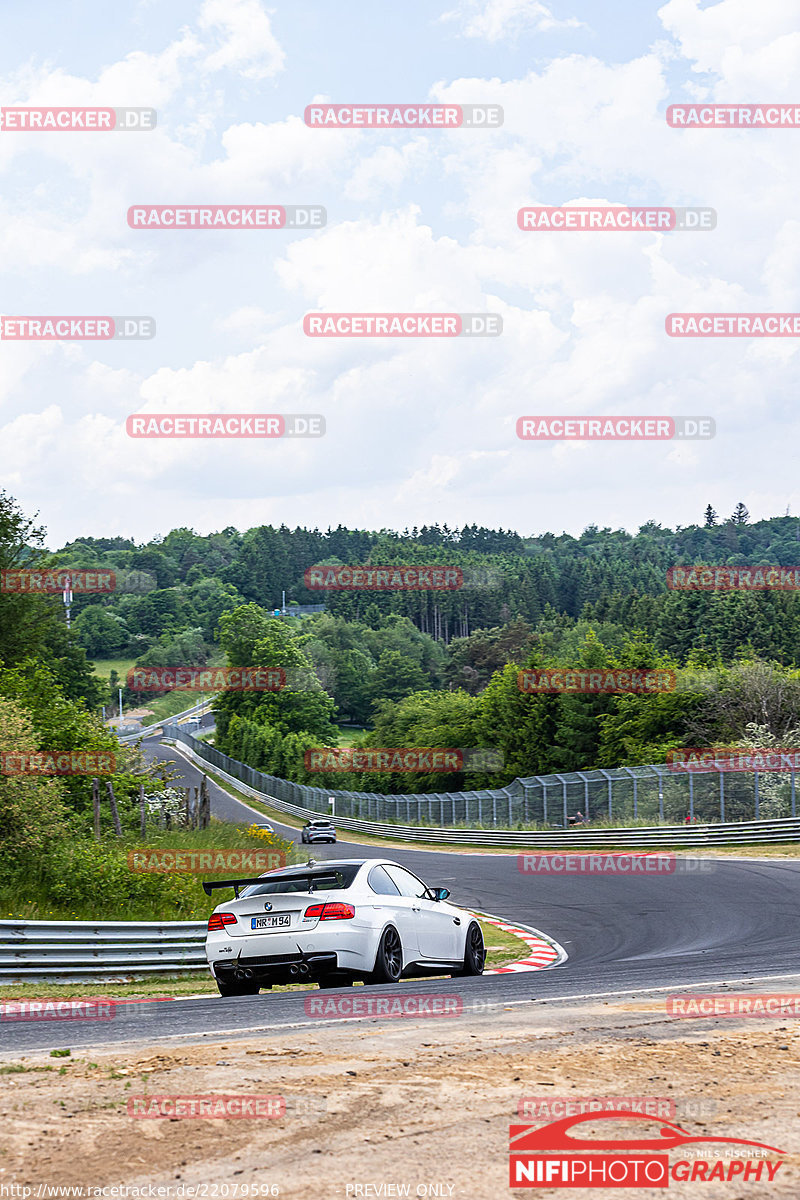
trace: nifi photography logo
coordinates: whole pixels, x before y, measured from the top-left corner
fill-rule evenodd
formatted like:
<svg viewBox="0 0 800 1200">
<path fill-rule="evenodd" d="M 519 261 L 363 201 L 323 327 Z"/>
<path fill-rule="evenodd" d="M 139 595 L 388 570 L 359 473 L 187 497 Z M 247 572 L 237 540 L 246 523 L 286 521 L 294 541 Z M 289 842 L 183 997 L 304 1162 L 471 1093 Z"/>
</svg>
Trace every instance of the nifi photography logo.
<svg viewBox="0 0 800 1200">
<path fill-rule="evenodd" d="M 510 1188 L 583 1188 L 668 1187 L 671 1182 L 707 1182 L 720 1181 L 763 1184 L 753 1195 L 763 1195 L 763 1185 L 771 1184 L 783 1163 L 784 1151 L 759 1142 L 728 1137 L 694 1136 L 676 1124 L 654 1120 L 652 1116 L 621 1110 L 579 1114 L 537 1126 L 531 1124 L 510 1126 Z M 647 1131 L 639 1124 L 640 1137 L 586 1137 L 572 1128 L 588 1122 L 594 1129 L 607 1121 L 647 1123 Z M 670 1160 L 671 1151 L 679 1152 L 675 1161 Z"/>
</svg>

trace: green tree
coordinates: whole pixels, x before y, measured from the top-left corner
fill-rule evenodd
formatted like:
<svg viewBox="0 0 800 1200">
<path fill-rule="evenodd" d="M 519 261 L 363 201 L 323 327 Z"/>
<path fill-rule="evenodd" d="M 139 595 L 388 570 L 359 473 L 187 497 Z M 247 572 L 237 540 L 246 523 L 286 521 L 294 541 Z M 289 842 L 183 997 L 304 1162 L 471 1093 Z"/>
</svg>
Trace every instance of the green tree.
<svg viewBox="0 0 800 1200">
<path fill-rule="evenodd" d="M 110 609 L 97 604 L 93 604 L 83 609 L 75 620 L 73 628 L 80 644 L 90 658 L 109 658 L 120 652 L 129 644 L 130 634 L 123 620 Z"/>
<path fill-rule="evenodd" d="M 424 672 L 418 664 L 408 660 L 400 651 L 386 650 L 380 655 L 376 667 L 369 680 L 369 691 L 374 702 L 385 700 L 398 701 L 414 692 L 424 689 L 428 681 Z"/>
<path fill-rule="evenodd" d="M 515 664 L 509 664 L 501 670 L 495 673 L 486 688 L 478 698 L 478 722 L 479 744 L 499 750 L 504 754 L 506 776 L 510 778 L 546 773 L 552 769 L 552 756 L 558 716 L 558 697 L 550 695 L 531 695 L 520 690 L 519 682 L 520 668 Z M 541 666 L 532 656 L 525 666 Z"/>
<path fill-rule="evenodd" d="M 25 860 L 40 856 L 56 844 L 66 834 L 67 812 L 63 802 L 63 787 L 57 779 L 43 776 L 0 773 L 0 874 L 4 874 Z M 29 755 L 42 748 L 30 717 L 21 704 L 0 694 L 0 755 Z M 7 759 L 10 770 L 16 759 Z"/>
<path fill-rule="evenodd" d="M 0 662 L 15 663 L 40 651 L 46 629 L 58 616 L 53 598 L 21 593 L 0 585 Z M 14 499 L 0 490 L 0 571 L 38 570 L 42 567 L 44 560 L 44 528 L 35 525 L 34 520 L 25 516 Z"/>
<path fill-rule="evenodd" d="M 337 731 L 333 723 L 335 712 L 334 702 L 322 688 L 308 659 L 287 624 L 270 617 L 257 605 L 250 603 L 222 616 L 220 620 L 220 641 L 231 667 L 264 668 L 283 671 L 286 683 L 279 691 L 227 691 L 217 698 L 216 707 L 220 715 L 218 721 L 218 743 L 223 750 L 228 720 L 235 714 L 278 729 L 283 733 L 307 732 L 320 739 L 321 744 L 335 744 Z"/>
</svg>

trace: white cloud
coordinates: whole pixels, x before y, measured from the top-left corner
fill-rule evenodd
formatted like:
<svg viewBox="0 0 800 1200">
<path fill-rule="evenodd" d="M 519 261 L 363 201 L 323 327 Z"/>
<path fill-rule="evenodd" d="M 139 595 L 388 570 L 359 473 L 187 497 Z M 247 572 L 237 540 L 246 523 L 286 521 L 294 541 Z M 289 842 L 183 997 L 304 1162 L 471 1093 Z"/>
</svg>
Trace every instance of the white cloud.
<svg viewBox="0 0 800 1200">
<path fill-rule="evenodd" d="M 213 29 L 222 31 L 222 38 L 219 45 L 206 59 L 204 64 L 207 70 L 233 69 L 245 77 L 255 80 L 269 78 L 279 73 L 284 68 L 285 56 L 272 31 L 270 18 L 259 0 L 204 0 L 199 19 L 199 25 L 203 30 Z"/>
<path fill-rule="evenodd" d="M 160 332 L 152 346 L 4 346 L 0 376 L 0 438 L 7 453 L 0 485 L 16 487 L 26 508 L 41 507 L 56 540 L 77 531 L 153 533 L 184 522 L 203 529 L 266 520 L 401 527 L 432 520 L 578 529 L 589 520 L 631 526 L 648 517 L 687 524 L 711 502 L 731 512 L 745 479 L 754 516 L 773 497 L 798 504 L 793 457 L 800 427 L 795 411 L 796 341 L 672 340 L 663 331 L 668 311 L 800 310 L 796 213 L 800 160 L 791 152 L 796 133 L 684 132 L 667 128 L 662 109 L 689 83 L 713 89 L 719 98 L 795 99 L 799 89 L 791 5 L 775 1 L 756 17 L 738 0 L 706 6 L 672 0 L 660 12 L 672 42 L 612 61 L 564 52 L 522 77 L 460 78 L 429 87 L 432 98 L 502 103 L 506 124 L 494 133 L 307 130 L 298 114 L 267 122 L 258 103 L 242 102 L 224 125 L 218 116 L 226 94 L 207 94 L 208 70 L 275 74 L 283 60 L 248 2 L 222 7 L 208 0 L 194 29 L 178 32 L 160 54 L 131 53 L 91 81 L 61 72 L 31 71 L 0 87 L 5 103 L 133 103 L 171 106 L 155 133 L 103 140 L 42 135 L 42 141 L 0 139 L 8 177 L 0 191 L 0 249 L 7 274 L 39 300 L 10 311 L 48 311 L 53 287 L 74 311 L 154 312 Z M 718 422 L 717 441 L 684 446 L 525 444 L 515 437 L 516 416 L 537 413 L 711 414 Z M 331 223 L 318 233 L 131 233 L 123 222 L 130 202 L 253 202 L 325 203 Z M 514 219 L 519 206 L 538 203 L 710 204 L 720 215 L 714 234 L 521 234 Z M 322 412 L 329 432 L 319 441 L 265 442 L 130 441 L 124 433 L 124 416 L 137 412 Z M 504 335 L 496 340 L 309 339 L 302 334 L 301 315 L 308 311 L 495 311 L 504 318 Z M 492 42 L 555 18 L 539 4 L 460 5 L 465 32 Z"/>
<path fill-rule="evenodd" d="M 550 8 L 539 0 L 461 0 L 459 7 L 444 14 L 441 19 L 445 21 L 461 21 L 463 36 L 481 38 L 493 43 L 525 32 L 539 33 L 581 27 L 582 23 L 575 18 L 557 19 Z"/>
<path fill-rule="evenodd" d="M 771 0 L 763 4 L 755 4 L 750 0 L 725 0 L 700 9 L 697 0 L 669 0 L 657 13 L 665 28 L 676 39 L 681 55 L 693 63 L 692 70 L 699 72 L 712 72 L 720 76 L 725 89 L 720 99 L 746 100 L 791 99 L 785 88 L 796 81 L 800 34 L 797 29 L 800 12 L 799 0 Z"/>
</svg>

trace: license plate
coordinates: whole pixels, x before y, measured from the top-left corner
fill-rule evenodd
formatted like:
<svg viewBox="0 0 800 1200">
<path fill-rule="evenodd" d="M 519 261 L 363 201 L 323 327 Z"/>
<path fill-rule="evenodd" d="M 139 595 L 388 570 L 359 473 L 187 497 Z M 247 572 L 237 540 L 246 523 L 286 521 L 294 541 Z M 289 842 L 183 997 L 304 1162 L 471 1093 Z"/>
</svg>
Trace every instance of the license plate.
<svg viewBox="0 0 800 1200">
<path fill-rule="evenodd" d="M 251 930 L 280 927 L 288 927 L 291 923 L 291 914 L 251 917 Z"/>
</svg>

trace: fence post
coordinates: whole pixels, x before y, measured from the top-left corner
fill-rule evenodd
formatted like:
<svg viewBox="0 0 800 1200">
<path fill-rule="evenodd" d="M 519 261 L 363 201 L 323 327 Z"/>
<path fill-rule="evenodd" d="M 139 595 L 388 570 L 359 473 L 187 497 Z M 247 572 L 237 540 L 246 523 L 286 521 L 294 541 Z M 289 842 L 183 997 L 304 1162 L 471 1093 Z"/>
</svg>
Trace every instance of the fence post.
<svg viewBox="0 0 800 1200">
<path fill-rule="evenodd" d="M 725 811 L 724 788 L 724 775 L 721 769 L 720 771 L 720 818 L 721 822 L 725 822 Z"/>
<path fill-rule="evenodd" d="M 108 781 L 106 785 L 115 833 L 118 836 L 122 836 L 122 830 L 119 816 L 111 781 Z"/>
<path fill-rule="evenodd" d="M 754 790 L 755 812 L 755 819 L 758 820 L 760 816 L 760 806 L 759 783 L 759 771 L 754 771 Z"/>
<path fill-rule="evenodd" d="M 204 829 L 208 828 L 210 824 L 210 797 L 208 787 L 208 777 L 203 773 L 202 777 L 200 791 L 200 827 Z"/>
<path fill-rule="evenodd" d="M 100 840 L 100 806 L 99 783 L 97 778 L 92 778 L 92 797 L 93 809 L 94 835 L 96 840 Z"/>
<path fill-rule="evenodd" d="M 791 814 L 794 819 L 796 815 L 795 774 L 795 770 L 793 766 L 791 769 Z"/>
<path fill-rule="evenodd" d="M 145 798 L 144 785 L 140 782 L 139 790 L 140 812 L 140 834 L 142 839 L 144 840 L 146 836 L 146 822 L 147 814 Z"/>
</svg>

